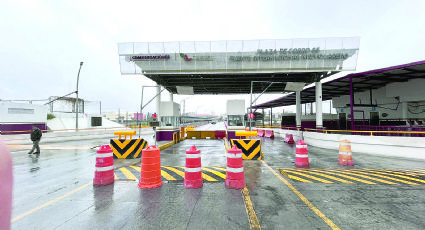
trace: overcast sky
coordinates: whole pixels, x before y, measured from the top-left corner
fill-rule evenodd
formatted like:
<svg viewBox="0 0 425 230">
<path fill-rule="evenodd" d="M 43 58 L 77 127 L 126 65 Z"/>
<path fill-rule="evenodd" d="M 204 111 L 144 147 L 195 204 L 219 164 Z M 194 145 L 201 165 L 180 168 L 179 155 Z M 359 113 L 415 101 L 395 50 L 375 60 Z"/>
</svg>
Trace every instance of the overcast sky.
<svg viewBox="0 0 425 230">
<path fill-rule="evenodd" d="M 78 70 L 80 61 L 84 62 L 80 76 L 80 97 L 90 101 L 102 101 L 102 111 L 137 111 L 140 105 L 141 85 L 155 85 L 143 76 L 120 75 L 117 42 L 205 41 L 220 40 L 280 39 L 360 36 L 360 48 L 357 67 L 357 72 L 417 61 L 425 60 L 425 1 L 374 0 L 336 1 L 324 0 L 271 1 L 264 0 L 252 1 L 246 0 L 180 1 L 94 1 L 86 0 L 60 1 L 18 0 L 8 1 L 0 1 L 0 100 L 35 99 L 46 99 L 50 96 L 60 96 L 75 90 Z M 224 113 L 227 96 L 175 96 L 174 101 L 179 103 L 186 97 L 186 110 L 201 113 Z M 153 96 L 153 91 L 146 90 L 145 102 Z M 279 96 L 264 97 L 260 102 Z M 234 96 L 230 98 L 243 98 L 243 96 Z M 154 106 L 147 109 L 153 111 Z M 164 93 L 163 98 L 169 99 Z"/>
</svg>

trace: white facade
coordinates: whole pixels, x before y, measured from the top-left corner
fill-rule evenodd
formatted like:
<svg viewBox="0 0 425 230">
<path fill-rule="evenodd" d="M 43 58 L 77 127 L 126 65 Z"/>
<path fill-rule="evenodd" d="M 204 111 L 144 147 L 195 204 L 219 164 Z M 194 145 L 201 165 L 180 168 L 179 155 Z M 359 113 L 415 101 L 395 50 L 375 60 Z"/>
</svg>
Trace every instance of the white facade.
<svg viewBox="0 0 425 230">
<path fill-rule="evenodd" d="M 0 123 L 47 123 L 47 116 L 48 106 L 42 105 L 38 105 L 23 103 L 4 102 L 0 101 Z"/>
<path fill-rule="evenodd" d="M 160 110 L 159 115 L 162 117 L 166 116 L 179 117 L 180 115 L 180 105 L 177 103 L 170 101 L 162 101 L 160 105 Z"/>
<path fill-rule="evenodd" d="M 413 79 L 406 82 L 391 83 L 386 86 L 372 91 L 372 104 L 376 104 L 376 107 L 366 107 L 354 106 L 354 119 L 363 119 L 363 112 L 366 119 L 370 119 L 370 112 L 379 112 L 380 119 L 399 119 L 403 118 L 410 119 L 425 119 L 425 96 L 423 87 L 425 86 L 425 79 Z M 350 114 L 350 95 L 345 95 L 340 97 L 334 98 L 332 100 L 333 107 L 336 109 L 338 113 L 343 113 Z M 354 94 L 354 104 L 370 104 L 370 94 L 369 90 L 364 92 Z"/>
<path fill-rule="evenodd" d="M 227 103 L 226 112 L 227 110 L 227 115 L 243 115 L 246 113 L 245 106 L 245 100 L 241 99 L 242 100 L 228 100 Z"/>
</svg>

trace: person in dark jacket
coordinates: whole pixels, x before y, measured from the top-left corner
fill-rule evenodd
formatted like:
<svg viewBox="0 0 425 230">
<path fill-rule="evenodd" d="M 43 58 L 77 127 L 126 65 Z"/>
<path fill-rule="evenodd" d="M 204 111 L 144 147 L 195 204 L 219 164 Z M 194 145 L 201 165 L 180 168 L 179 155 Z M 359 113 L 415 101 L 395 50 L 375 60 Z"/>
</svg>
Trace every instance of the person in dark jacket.
<svg viewBox="0 0 425 230">
<path fill-rule="evenodd" d="M 40 154 L 39 142 L 40 142 L 42 136 L 42 132 L 41 131 L 38 127 L 34 126 L 31 132 L 31 141 L 33 141 L 33 147 L 29 153 L 27 154 L 32 154 L 35 149 L 38 150 L 33 154 Z"/>
</svg>

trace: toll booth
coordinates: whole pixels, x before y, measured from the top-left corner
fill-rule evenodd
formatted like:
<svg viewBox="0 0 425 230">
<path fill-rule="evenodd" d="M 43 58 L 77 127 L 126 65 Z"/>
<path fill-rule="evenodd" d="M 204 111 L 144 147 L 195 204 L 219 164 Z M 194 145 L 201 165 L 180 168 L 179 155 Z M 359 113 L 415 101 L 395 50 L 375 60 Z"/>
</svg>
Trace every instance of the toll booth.
<svg viewBox="0 0 425 230">
<path fill-rule="evenodd" d="M 173 141 L 176 137 L 180 137 L 180 105 L 172 101 L 162 101 L 160 105 L 160 113 L 159 111 L 160 119 L 160 126 L 156 128 L 156 141 Z"/>
<path fill-rule="evenodd" d="M 227 113 L 227 120 L 228 138 L 229 140 L 235 138 L 236 138 L 235 132 L 238 131 L 245 130 L 245 100 L 241 99 L 242 100 L 228 100 L 227 103 L 226 107 Z"/>
</svg>

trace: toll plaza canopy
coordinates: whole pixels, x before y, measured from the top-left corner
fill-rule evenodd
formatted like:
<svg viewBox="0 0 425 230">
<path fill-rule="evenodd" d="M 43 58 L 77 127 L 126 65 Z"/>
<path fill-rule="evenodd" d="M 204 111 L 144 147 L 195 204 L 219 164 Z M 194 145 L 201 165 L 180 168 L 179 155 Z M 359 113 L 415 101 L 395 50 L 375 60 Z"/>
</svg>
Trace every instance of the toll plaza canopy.
<svg viewBox="0 0 425 230">
<path fill-rule="evenodd" d="M 397 82 L 406 82 L 411 79 L 421 78 L 425 78 L 425 61 L 421 61 L 395 66 L 363 72 L 350 74 L 345 76 L 322 84 L 322 100 L 329 100 L 335 97 L 346 95 L 351 95 L 355 92 L 362 92 L 380 88 L 390 83 Z M 254 109 L 261 109 L 292 105 L 296 105 L 296 97 L 295 93 L 291 93 L 280 98 L 250 107 Z M 310 103 L 315 102 L 315 86 L 304 89 L 301 93 L 301 103 Z M 352 92 L 349 91 L 352 86 Z M 362 104 L 361 106 L 367 106 Z"/>
<path fill-rule="evenodd" d="M 355 70 L 357 61 L 359 42 L 359 37 L 345 38 L 290 39 L 273 40 L 208 41 L 182 42 L 140 42 L 118 43 L 119 58 L 121 74 L 139 74 L 147 77 L 166 88 L 169 92 L 183 94 L 185 87 L 193 88 L 193 94 L 249 94 L 251 90 L 251 82 L 256 82 L 253 86 L 253 93 L 262 93 L 268 82 L 278 82 L 283 84 L 273 84 L 267 89 L 268 93 L 280 93 L 286 91 L 292 91 L 287 82 L 311 83 L 341 71 Z"/>
</svg>

